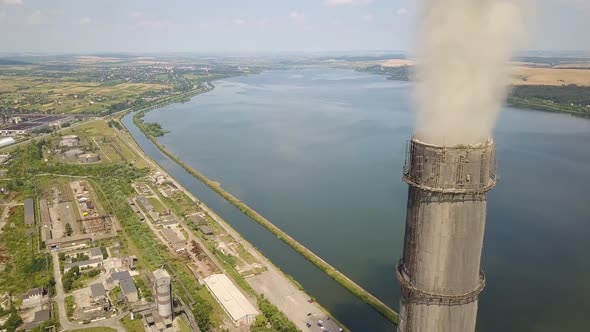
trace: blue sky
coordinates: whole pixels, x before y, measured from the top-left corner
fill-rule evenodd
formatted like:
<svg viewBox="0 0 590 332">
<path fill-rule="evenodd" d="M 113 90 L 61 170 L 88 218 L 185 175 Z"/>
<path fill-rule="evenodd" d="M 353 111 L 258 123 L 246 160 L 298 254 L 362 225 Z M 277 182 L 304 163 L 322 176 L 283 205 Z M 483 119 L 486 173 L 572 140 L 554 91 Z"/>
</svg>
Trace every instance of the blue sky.
<svg viewBox="0 0 590 332">
<path fill-rule="evenodd" d="M 420 0 L 120 0 L 0 0 L 0 52 L 209 52 L 270 52 L 364 50 L 409 50 L 412 46 L 412 33 Z M 535 3 L 536 13 L 528 49 L 543 50 L 590 50 L 590 0 L 530 0 Z"/>
</svg>

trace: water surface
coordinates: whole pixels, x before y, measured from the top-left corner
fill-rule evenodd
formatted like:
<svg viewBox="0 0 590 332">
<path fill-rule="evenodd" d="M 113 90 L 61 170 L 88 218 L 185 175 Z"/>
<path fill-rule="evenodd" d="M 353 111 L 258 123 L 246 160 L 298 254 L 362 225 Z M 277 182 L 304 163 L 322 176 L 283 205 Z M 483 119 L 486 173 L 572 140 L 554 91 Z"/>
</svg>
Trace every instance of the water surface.
<svg viewBox="0 0 590 332">
<path fill-rule="evenodd" d="M 401 179 L 406 140 L 411 136 L 413 118 L 410 102 L 411 84 L 386 80 L 381 76 L 336 69 L 313 69 L 292 71 L 270 71 L 254 76 L 239 77 L 216 82 L 216 89 L 182 104 L 176 104 L 148 113 L 145 121 L 156 121 L 171 132 L 159 139 L 170 151 L 224 187 L 320 256 L 394 308 L 398 309 L 399 291 L 392 268 L 402 253 L 407 188 Z M 504 108 L 496 132 L 500 181 L 490 195 L 483 261 L 489 284 L 481 297 L 478 324 L 478 331 L 585 331 L 589 323 L 590 289 L 586 281 L 590 279 L 590 203 L 588 196 L 590 152 L 590 121 L 562 114 Z M 143 148 L 200 198 L 214 209 L 278 266 L 299 281 L 311 295 L 353 330 L 392 331 L 394 327 L 255 223 L 245 217 L 156 151 L 136 130 L 131 130 Z"/>
</svg>

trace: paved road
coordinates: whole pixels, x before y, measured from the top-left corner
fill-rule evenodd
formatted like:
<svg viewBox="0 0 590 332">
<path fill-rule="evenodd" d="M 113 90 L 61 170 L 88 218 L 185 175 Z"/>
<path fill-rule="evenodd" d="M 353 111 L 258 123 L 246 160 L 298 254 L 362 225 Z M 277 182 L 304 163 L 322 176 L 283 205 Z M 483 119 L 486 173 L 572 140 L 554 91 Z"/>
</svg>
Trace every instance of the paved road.
<svg viewBox="0 0 590 332">
<path fill-rule="evenodd" d="M 339 327 L 334 321 L 330 320 L 324 310 L 316 303 L 309 303 L 310 296 L 298 288 L 277 268 L 265 257 L 261 254 L 249 243 L 242 238 L 236 231 L 204 204 L 202 202 L 198 205 L 206 212 L 228 232 L 235 240 L 239 242 L 262 264 L 267 267 L 267 271 L 254 277 L 246 278 L 246 280 L 255 291 L 260 294 L 264 294 L 269 301 L 276 306 L 295 324 L 303 331 L 321 331 L 321 329 L 317 324 L 319 320 L 323 321 L 323 326 L 330 331 L 339 331 Z M 138 148 L 128 135 L 117 131 L 120 138 L 139 156 L 155 169 L 168 176 L 176 187 L 183 191 L 187 196 L 196 203 L 199 202 L 194 195 L 181 185 L 163 169 L 144 154 L 144 152 Z M 184 228 L 192 234 L 186 225 L 181 223 Z M 311 328 L 306 327 L 306 322 L 312 324 Z M 201 247 L 206 250 L 206 245 Z M 313 315 L 307 316 L 308 312 Z"/>
<path fill-rule="evenodd" d="M 52 252 L 54 272 L 54 277 L 56 284 L 55 286 L 56 292 L 54 299 L 58 304 L 58 310 L 60 323 L 62 330 L 71 330 L 94 327 L 109 327 L 121 332 L 126 332 L 125 328 L 121 324 L 118 320 L 128 314 L 126 312 L 110 318 L 86 324 L 80 324 L 69 321 L 66 310 L 65 301 L 65 293 L 63 287 L 59 265 L 58 251 Z"/>
<path fill-rule="evenodd" d="M 295 324 L 304 331 L 323 331 L 317 324 L 321 319 L 323 325 L 327 331 L 339 331 L 340 327 L 333 321 L 317 303 L 309 303 L 310 296 L 298 288 L 277 268 L 265 257 L 256 250 L 250 243 L 246 241 L 230 226 L 210 209 L 201 202 L 200 207 L 205 211 L 225 229 L 235 240 L 243 245 L 245 249 L 253 255 L 255 259 L 266 267 L 267 271 L 258 275 L 246 278 L 246 280 L 255 291 L 260 294 L 264 294 L 267 299 L 276 306 Z M 313 325 L 309 328 L 305 324 L 308 322 Z M 310 316 L 306 315 L 311 312 Z"/>
</svg>

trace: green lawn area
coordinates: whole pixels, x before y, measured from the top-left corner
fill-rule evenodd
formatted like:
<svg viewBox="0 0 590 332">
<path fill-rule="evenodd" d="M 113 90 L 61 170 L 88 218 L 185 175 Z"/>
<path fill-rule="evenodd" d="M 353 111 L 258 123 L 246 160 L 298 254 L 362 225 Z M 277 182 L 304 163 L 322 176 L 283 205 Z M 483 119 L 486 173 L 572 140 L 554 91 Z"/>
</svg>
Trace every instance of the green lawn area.
<svg viewBox="0 0 590 332">
<path fill-rule="evenodd" d="M 23 206 L 16 206 L 12 211 L 12 215 L 9 215 L 7 223 L 0 237 L 0 256 L 7 261 L 5 267 L 0 273 L 0 292 L 6 292 L 7 291 L 16 295 L 27 291 L 28 289 L 36 287 L 48 287 L 52 279 L 51 266 L 51 259 L 47 254 L 39 252 L 39 238 L 38 233 L 35 228 L 27 228 L 24 223 L 24 210 Z"/>
<path fill-rule="evenodd" d="M 191 332 L 190 326 L 183 315 L 177 318 L 177 319 L 179 326 L 179 328 L 180 332 Z"/>
<path fill-rule="evenodd" d="M 110 331 L 116 332 L 116 330 L 112 328 L 104 327 L 90 327 L 92 328 L 78 329 L 74 330 L 70 330 L 70 332 L 112 332 Z"/>
<path fill-rule="evenodd" d="M 166 207 L 157 199 L 153 197 L 149 197 L 148 199 L 153 206 L 155 211 L 158 212 L 164 212 L 166 209 Z"/>
<path fill-rule="evenodd" d="M 131 320 L 129 316 L 125 316 L 121 321 L 121 322 L 125 329 L 129 332 L 144 332 L 144 328 L 140 320 L 136 318 L 135 320 Z"/>
</svg>

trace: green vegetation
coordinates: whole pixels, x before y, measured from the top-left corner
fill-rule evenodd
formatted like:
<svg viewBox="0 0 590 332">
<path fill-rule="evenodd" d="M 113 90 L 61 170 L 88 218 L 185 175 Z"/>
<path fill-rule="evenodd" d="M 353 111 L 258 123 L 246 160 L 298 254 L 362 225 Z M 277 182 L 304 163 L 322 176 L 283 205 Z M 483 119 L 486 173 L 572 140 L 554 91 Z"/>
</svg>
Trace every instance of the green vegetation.
<svg viewBox="0 0 590 332">
<path fill-rule="evenodd" d="M 92 328 L 87 328 L 72 330 L 69 331 L 71 332 L 116 332 L 116 330 L 112 328 L 106 327 L 90 327 Z"/>
<path fill-rule="evenodd" d="M 522 86 L 515 86 L 509 96 L 508 101 L 511 105 L 549 111 L 566 112 L 571 113 L 586 114 L 590 115 L 590 87 L 573 85 L 558 86 L 532 85 L 526 85 Z"/>
<path fill-rule="evenodd" d="M 125 317 L 120 320 L 120 321 L 127 332 L 144 332 L 144 330 L 143 326 L 141 322 L 138 318 L 131 320 L 130 316 L 125 316 Z"/>
<path fill-rule="evenodd" d="M 66 234 L 67 236 L 71 236 L 73 234 L 73 230 L 71 225 L 68 223 L 66 223 L 65 228 Z"/>
<path fill-rule="evenodd" d="M 108 258 L 108 254 L 107 250 L 105 246 L 100 246 L 101 251 L 103 258 L 103 259 L 107 259 Z"/>
<path fill-rule="evenodd" d="M 144 131 L 152 136 L 157 137 L 163 136 L 165 134 L 169 132 L 165 130 L 164 130 L 159 123 L 153 122 L 151 123 L 145 122 L 144 123 L 142 118 L 141 120 L 141 125 Z"/>
<path fill-rule="evenodd" d="M 269 221 L 244 203 L 223 189 L 218 183 L 211 180 L 201 173 L 189 166 L 167 150 L 152 136 L 146 135 L 165 155 L 182 167 L 189 173 L 194 176 L 249 217 L 260 224 L 279 238 L 312 263 L 322 270 L 329 276 L 339 283 L 360 299 L 370 305 L 385 317 L 397 325 L 399 319 L 398 314 L 377 298 L 365 290 L 360 286 L 330 265 Z M 223 262 L 231 267 L 228 262 L 221 260 Z M 235 279 L 238 284 L 240 279 Z"/>
<path fill-rule="evenodd" d="M 135 277 L 134 280 L 135 284 L 137 287 L 139 291 L 140 296 L 146 300 L 146 301 L 151 302 L 153 301 L 153 295 L 151 289 L 142 277 Z"/>
<path fill-rule="evenodd" d="M 185 316 L 181 316 L 177 318 L 177 319 L 179 327 L 179 332 L 191 332 L 191 329 L 189 324 L 186 320 Z"/>
<path fill-rule="evenodd" d="M 1 324 L 1 328 L 6 330 L 9 332 L 13 332 L 23 323 L 22 319 L 14 307 L 13 306 L 10 312 L 10 315 L 6 321 L 2 326 Z"/>
<path fill-rule="evenodd" d="M 389 67 L 378 65 L 374 65 L 365 68 L 357 69 L 359 71 L 388 76 L 387 79 L 391 80 L 404 81 L 409 81 L 412 76 L 412 74 L 409 66 Z"/>
<path fill-rule="evenodd" d="M 4 268 L 0 273 L 0 291 L 16 294 L 25 293 L 29 288 L 44 287 L 50 291 L 54 288 L 53 276 L 51 270 L 51 259 L 47 254 L 39 251 L 40 240 L 36 231 L 31 235 L 26 235 L 27 228 L 24 224 L 24 210 L 22 206 L 16 206 L 11 210 L 5 226 L 0 236 L 0 260 L 6 264 Z M 27 185 L 32 185 L 30 180 L 24 180 L 14 187 L 21 187 Z M 13 282 L 16 280 L 20 282 Z"/>
<path fill-rule="evenodd" d="M 81 276 L 80 271 L 78 266 L 75 266 L 62 276 L 62 282 L 64 290 L 66 293 L 72 290 L 74 285 L 74 282 Z"/>
<path fill-rule="evenodd" d="M 94 188 L 99 201 L 103 202 L 106 212 L 116 216 L 123 229 L 120 235 L 122 242 L 137 256 L 142 267 L 152 270 L 166 264 L 176 275 L 175 281 L 183 284 L 189 293 L 178 291 L 179 296 L 187 303 L 193 305 L 193 311 L 199 314 L 197 321 L 205 331 L 211 323 L 211 315 L 215 312 L 212 307 L 216 306 L 216 311 L 222 312 L 222 310 L 213 298 L 205 298 L 198 292 L 205 287 L 200 285 L 185 264 L 178 258 L 170 253 L 155 237 L 148 226 L 140 221 L 127 203 L 127 198 L 134 192 L 130 184 L 147 173 L 128 164 L 104 164 L 82 165 L 45 162 L 42 158 L 42 153 L 45 141 L 34 141 L 13 151 L 14 159 L 9 166 L 8 173 L 10 177 L 26 179 L 18 184 L 18 189 L 24 192 L 35 193 L 37 174 L 58 174 L 72 176 L 79 176 L 84 175 Z M 8 282 L 11 278 L 2 278 L 2 282 L 14 288 L 18 287 L 23 291 L 30 287 L 42 286 L 49 283 L 50 279 L 44 282 L 14 284 Z M 74 269 L 64 280 L 64 288 L 75 288 L 79 273 Z M 30 262 L 31 258 L 30 246 L 20 243 L 17 247 L 21 250 L 25 248 L 29 250 L 22 253 L 20 263 Z M 31 241 L 31 237 L 21 236 L 14 241 Z M 30 274 L 19 277 L 24 280 L 38 274 Z M 34 240 L 35 248 L 38 248 L 38 241 Z M 174 289 L 183 289 L 177 285 Z M 48 269 L 47 277 L 51 275 Z M 22 225 L 22 216 L 19 221 Z M 3 236 L 11 233 L 5 232 Z"/>
<path fill-rule="evenodd" d="M 67 315 L 68 317 L 72 317 L 74 313 L 75 307 L 75 301 L 73 296 L 71 295 L 69 295 L 64 298 L 65 302 Z"/>
<path fill-rule="evenodd" d="M 257 317 L 255 327 L 254 325 L 253 331 L 268 331 L 291 332 L 295 332 L 299 330 L 285 315 L 267 300 L 264 296 L 260 296 L 257 302 L 262 314 Z M 270 323 L 271 328 L 270 330 L 266 327 Z"/>
<path fill-rule="evenodd" d="M 160 212 L 164 212 L 166 209 L 166 207 L 156 198 L 152 197 L 148 197 L 149 202 L 151 203 L 154 208 L 154 211 L 160 213 Z"/>
</svg>

